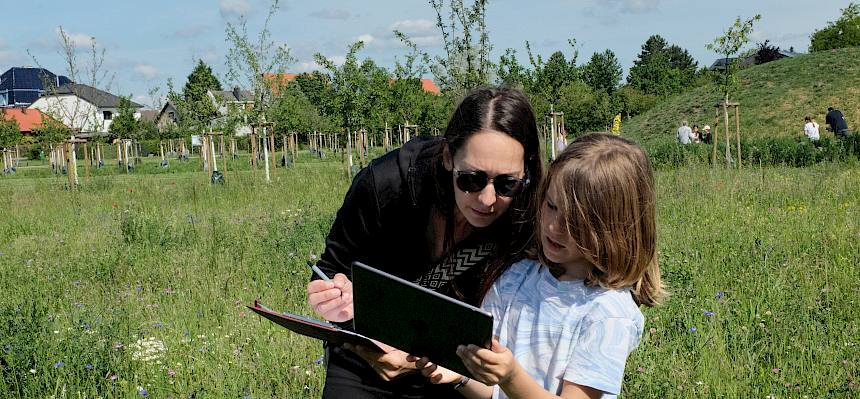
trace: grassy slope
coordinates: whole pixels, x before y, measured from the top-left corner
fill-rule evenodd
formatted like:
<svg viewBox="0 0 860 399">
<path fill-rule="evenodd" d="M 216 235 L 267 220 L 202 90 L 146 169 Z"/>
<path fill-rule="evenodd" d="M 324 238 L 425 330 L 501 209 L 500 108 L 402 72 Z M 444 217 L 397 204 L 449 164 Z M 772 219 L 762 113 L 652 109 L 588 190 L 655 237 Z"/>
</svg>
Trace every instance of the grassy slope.
<svg viewBox="0 0 860 399">
<path fill-rule="evenodd" d="M 833 106 L 842 110 L 851 128 L 856 129 L 860 118 L 860 48 L 849 48 L 799 56 L 745 69 L 738 73 L 738 85 L 730 100 L 741 103 L 741 132 L 744 137 L 778 136 L 782 137 L 801 135 L 804 115 L 813 115 L 823 126 L 827 107 Z M 682 120 L 689 120 L 691 125 L 715 124 L 715 105 L 720 100 L 717 85 L 709 84 L 666 100 L 645 114 L 635 117 L 623 125 L 624 135 L 647 141 L 660 137 L 674 137 L 674 133 Z M 826 134 L 822 125 L 821 132 Z"/>
</svg>

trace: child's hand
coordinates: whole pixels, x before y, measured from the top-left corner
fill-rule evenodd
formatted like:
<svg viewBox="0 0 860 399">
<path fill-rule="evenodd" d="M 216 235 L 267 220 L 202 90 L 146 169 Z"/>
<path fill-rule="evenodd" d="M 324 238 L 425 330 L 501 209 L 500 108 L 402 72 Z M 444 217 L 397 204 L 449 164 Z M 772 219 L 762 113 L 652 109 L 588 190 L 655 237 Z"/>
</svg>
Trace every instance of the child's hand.
<svg viewBox="0 0 860 399">
<path fill-rule="evenodd" d="M 429 361 L 429 358 L 425 357 L 419 359 L 410 355 L 409 360 L 416 361 L 415 365 L 426 378 L 427 376 L 432 384 L 451 384 L 459 382 L 462 378 L 460 374 L 439 366 Z"/>
<path fill-rule="evenodd" d="M 462 346 L 458 347 L 457 352 L 458 356 L 462 359 L 467 368 L 477 380 L 491 386 L 499 384 L 509 380 L 515 371 L 516 362 L 511 351 L 507 348 L 503 346 L 494 338 L 492 342 L 492 346 L 491 350 L 481 348 L 475 345 Z"/>
</svg>

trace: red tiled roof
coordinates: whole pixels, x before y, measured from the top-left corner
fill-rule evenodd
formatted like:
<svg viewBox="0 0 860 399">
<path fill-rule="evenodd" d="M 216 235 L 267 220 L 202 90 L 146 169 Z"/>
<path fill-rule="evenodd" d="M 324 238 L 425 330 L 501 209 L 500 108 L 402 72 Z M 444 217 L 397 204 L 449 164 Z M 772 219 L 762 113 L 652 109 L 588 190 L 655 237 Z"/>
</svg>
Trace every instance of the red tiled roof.
<svg viewBox="0 0 860 399">
<path fill-rule="evenodd" d="M 37 109 L 17 108 L 4 108 L 1 113 L 6 120 L 16 120 L 22 133 L 26 132 L 30 132 L 43 126 L 43 120 L 54 120 L 48 115 L 43 113 Z"/>
<path fill-rule="evenodd" d="M 434 83 L 432 79 L 421 79 L 422 89 L 426 92 L 432 93 L 435 94 L 440 94 L 441 92 L 437 85 Z"/>
</svg>

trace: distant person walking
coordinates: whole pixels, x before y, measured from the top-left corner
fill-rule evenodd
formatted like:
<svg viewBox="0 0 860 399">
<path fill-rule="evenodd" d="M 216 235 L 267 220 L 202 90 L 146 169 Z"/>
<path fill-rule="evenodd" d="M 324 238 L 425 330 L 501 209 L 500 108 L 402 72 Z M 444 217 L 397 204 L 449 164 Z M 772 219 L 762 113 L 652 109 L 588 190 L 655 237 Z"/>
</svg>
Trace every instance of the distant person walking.
<svg viewBox="0 0 860 399">
<path fill-rule="evenodd" d="M 683 145 L 690 144 L 691 141 L 692 131 L 688 125 L 688 121 L 683 121 L 682 126 L 678 129 L 677 134 L 677 138 L 679 143 Z"/>
<path fill-rule="evenodd" d="M 806 116 L 805 118 L 804 133 L 807 138 L 811 141 L 816 142 L 820 139 L 819 128 L 819 124 L 810 116 Z"/>
<path fill-rule="evenodd" d="M 843 113 L 839 110 L 829 106 L 826 116 L 826 123 L 830 126 L 829 130 L 833 132 L 836 137 L 843 138 L 847 137 L 849 130 L 847 123 L 844 118 Z"/>
</svg>

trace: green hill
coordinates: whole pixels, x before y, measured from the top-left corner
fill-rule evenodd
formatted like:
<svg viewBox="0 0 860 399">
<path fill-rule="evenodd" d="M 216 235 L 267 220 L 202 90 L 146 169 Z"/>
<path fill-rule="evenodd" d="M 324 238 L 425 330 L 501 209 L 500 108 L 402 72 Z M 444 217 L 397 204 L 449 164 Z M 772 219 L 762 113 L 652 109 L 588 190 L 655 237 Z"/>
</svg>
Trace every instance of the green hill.
<svg viewBox="0 0 860 399">
<path fill-rule="evenodd" d="M 833 106 L 842 110 L 852 130 L 860 129 L 860 48 L 848 48 L 798 56 L 744 69 L 738 73 L 738 84 L 729 101 L 741 103 L 741 136 L 748 138 L 801 136 L 804 116 L 812 114 L 821 125 L 822 138 L 830 134 L 824 130 L 824 122 L 827 106 Z M 622 124 L 624 135 L 644 142 L 673 138 L 681 121 L 688 120 L 691 125 L 714 125 L 716 118 L 715 104 L 721 100 L 717 84 L 708 84 L 665 100 L 649 111 Z"/>
</svg>

